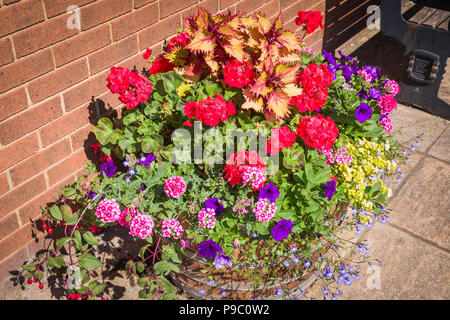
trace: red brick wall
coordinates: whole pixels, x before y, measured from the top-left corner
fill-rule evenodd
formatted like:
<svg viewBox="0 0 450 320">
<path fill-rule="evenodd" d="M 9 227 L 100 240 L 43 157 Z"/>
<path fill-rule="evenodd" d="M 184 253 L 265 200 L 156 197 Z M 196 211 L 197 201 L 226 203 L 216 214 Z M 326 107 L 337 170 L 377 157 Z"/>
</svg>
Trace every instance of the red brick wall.
<svg viewBox="0 0 450 320">
<path fill-rule="evenodd" d="M 175 33 L 177 25 L 183 18 L 196 11 L 196 6 L 201 5 L 214 12 L 230 9 L 232 13 L 239 11 L 261 11 L 271 17 L 282 11 L 286 27 L 293 31 L 297 30 L 294 20 L 298 10 L 325 10 L 325 0 L 97 0 L 0 0 L 0 282 L 0 299 L 12 286 L 10 270 L 17 269 L 26 260 L 33 257 L 35 251 L 41 247 L 32 240 L 31 220 L 40 217 L 40 207 L 52 201 L 62 187 L 74 181 L 87 161 L 88 145 L 86 141 L 96 119 L 103 115 L 106 109 L 115 109 L 120 113 L 121 106 L 117 98 L 108 92 L 105 80 L 112 65 L 141 69 L 147 65 L 142 58 L 143 51 L 148 47 L 152 48 L 154 55 L 160 53 L 163 40 Z M 76 5 L 80 8 L 81 30 L 67 28 L 67 20 L 74 14 L 65 12 L 70 5 Z M 310 34 L 305 42 L 316 50 L 321 50 L 323 30 Z"/>
</svg>

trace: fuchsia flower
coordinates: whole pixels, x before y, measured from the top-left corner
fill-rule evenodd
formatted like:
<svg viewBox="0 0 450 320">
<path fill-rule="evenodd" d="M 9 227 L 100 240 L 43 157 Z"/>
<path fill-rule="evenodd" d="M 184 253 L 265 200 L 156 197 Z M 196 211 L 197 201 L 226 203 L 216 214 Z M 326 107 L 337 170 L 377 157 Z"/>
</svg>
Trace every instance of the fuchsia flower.
<svg viewBox="0 0 450 320">
<path fill-rule="evenodd" d="M 95 214 L 97 218 L 106 223 L 110 223 L 118 221 L 120 218 L 121 213 L 120 206 L 116 201 L 115 199 L 103 199 L 98 205 Z"/>
<path fill-rule="evenodd" d="M 146 239 L 148 237 L 153 235 L 154 222 L 151 216 L 150 215 L 142 214 L 137 214 L 131 221 L 129 225 L 130 229 L 129 235 L 130 233 L 130 235 L 138 237 L 142 239 Z"/>
<path fill-rule="evenodd" d="M 164 189 L 168 197 L 177 198 L 183 194 L 186 190 L 187 185 L 186 184 L 183 178 L 178 176 L 176 177 L 172 177 L 168 178 L 164 185 Z"/>
</svg>

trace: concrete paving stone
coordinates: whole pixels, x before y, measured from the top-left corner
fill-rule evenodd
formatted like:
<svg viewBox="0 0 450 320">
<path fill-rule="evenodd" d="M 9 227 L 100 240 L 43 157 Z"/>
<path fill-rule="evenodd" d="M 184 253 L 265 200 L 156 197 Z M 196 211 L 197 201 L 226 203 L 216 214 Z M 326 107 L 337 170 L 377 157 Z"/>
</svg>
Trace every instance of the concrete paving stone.
<svg viewBox="0 0 450 320">
<path fill-rule="evenodd" d="M 425 157 L 421 154 L 416 152 L 408 154 L 410 161 L 404 161 L 406 162 L 399 165 L 399 166 L 403 176 L 400 175 L 400 173 L 396 172 L 392 175 L 385 178 L 383 181 L 388 188 L 391 188 L 395 195 L 395 191 L 401 186 L 403 181 L 407 178 L 413 169 L 417 166 L 420 160 Z M 401 180 L 397 180 L 399 177 Z"/>
<path fill-rule="evenodd" d="M 392 210 L 391 219 L 392 223 L 424 238 L 432 241 L 444 248 L 450 249 L 449 229 L 450 223 L 450 165 L 432 158 L 425 158 L 423 165 L 420 169 L 411 175 L 388 206 Z"/>
<path fill-rule="evenodd" d="M 450 162 L 450 127 L 447 126 L 447 128 L 444 133 L 439 139 L 433 146 L 430 150 L 429 154 L 435 157 L 445 161 Z"/>
<path fill-rule="evenodd" d="M 432 115 L 417 109 L 399 104 L 398 108 L 388 116 L 392 119 L 393 124 L 393 128 L 392 132 L 397 141 L 402 145 L 407 146 L 409 142 L 414 142 L 417 136 L 421 136 L 421 145 L 419 149 L 422 153 L 430 147 L 449 125 L 449 121 Z"/>
</svg>

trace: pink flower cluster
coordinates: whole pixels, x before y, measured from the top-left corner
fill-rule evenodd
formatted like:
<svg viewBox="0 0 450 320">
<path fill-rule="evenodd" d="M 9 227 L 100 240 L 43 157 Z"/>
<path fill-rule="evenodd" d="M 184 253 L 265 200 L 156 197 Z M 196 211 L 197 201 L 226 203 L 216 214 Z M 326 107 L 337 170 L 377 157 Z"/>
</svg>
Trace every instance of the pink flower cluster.
<svg viewBox="0 0 450 320">
<path fill-rule="evenodd" d="M 151 216 L 150 215 L 142 214 L 137 214 L 131 221 L 129 225 L 130 229 L 129 235 L 130 233 L 130 235 L 138 237 L 142 239 L 146 239 L 148 237 L 153 235 L 154 222 Z"/>
<path fill-rule="evenodd" d="M 176 176 L 178 177 L 172 177 L 168 178 L 164 185 L 164 189 L 167 196 L 174 198 L 177 198 L 183 194 L 186 190 L 187 185 L 182 177 Z"/>
<path fill-rule="evenodd" d="M 118 221 L 119 224 L 126 227 L 129 227 L 130 222 L 137 214 L 137 210 L 135 206 L 134 205 L 132 206 L 123 210 L 122 211 L 120 217 Z M 127 222 L 127 216 L 130 216 L 130 218 Z"/>
<path fill-rule="evenodd" d="M 120 205 L 117 203 L 115 199 L 104 199 L 97 206 L 95 214 L 97 218 L 106 223 L 108 223 L 115 222 L 119 220 L 121 215 Z"/>
<path fill-rule="evenodd" d="M 393 95 L 391 96 L 396 96 L 400 91 L 400 90 L 399 86 L 397 82 L 393 80 L 390 80 L 385 83 L 384 88 L 388 94 Z"/>
<path fill-rule="evenodd" d="M 214 228 L 216 219 L 215 218 L 215 211 L 214 209 L 206 208 L 202 208 L 199 212 L 197 216 L 197 218 L 201 227 L 206 228 L 212 229 Z"/>
<path fill-rule="evenodd" d="M 257 219 L 262 222 L 267 222 L 271 220 L 275 215 L 275 213 L 277 209 L 276 205 L 272 204 L 271 204 L 269 200 L 265 198 L 263 198 L 259 200 L 258 201 L 253 209 L 253 211 L 255 214 L 256 219 Z"/>
<path fill-rule="evenodd" d="M 179 239 L 183 233 L 184 232 L 183 227 L 182 227 L 180 222 L 176 219 L 168 219 L 170 220 L 165 220 L 162 222 L 162 226 L 161 231 L 162 235 L 167 238 Z"/>
<path fill-rule="evenodd" d="M 251 203 L 251 199 L 240 199 L 242 200 L 238 200 L 235 205 L 231 210 L 239 215 L 246 214 L 248 213 L 248 210 L 245 208 L 248 207 Z"/>
<path fill-rule="evenodd" d="M 391 119 L 390 119 L 386 117 L 385 117 L 380 121 L 382 126 L 383 126 L 383 128 L 387 133 L 391 133 L 390 132 L 392 129 L 393 128 Z"/>
<path fill-rule="evenodd" d="M 327 150 L 323 148 L 322 148 L 318 150 L 319 154 L 325 154 L 327 162 L 325 163 L 328 165 L 335 163 L 349 165 L 352 161 L 352 157 L 346 152 L 345 148 L 342 148 L 338 150 L 335 150 L 331 149 Z"/>
<path fill-rule="evenodd" d="M 120 95 L 119 100 L 124 103 L 127 109 L 132 109 L 139 105 L 140 102 L 144 102 L 148 100 L 149 96 L 153 89 L 151 84 L 146 77 L 140 74 L 121 67 L 112 67 L 110 75 L 107 78 L 107 86 L 112 93 L 117 93 Z"/>
<path fill-rule="evenodd" d="M 393 96 L 391 95 L 385 95 L 378 99 L 378 105 L 381 111 L 381 113 L 382 115 L 391 113 L 396 107 L 397 109 L 397 102 Z"/>
<path fill-rule="evenodd" d="M 264 184 L 267 180 L 266 176 L 264 171 L 259 168 L 255 167 L 248 167 L 242 172 L 241 176 L 241 180 L 244 185 L 245 185 L 249 184 L 253 189 L 255 191 L 259 190 Z"/>
<path fill-rule="evenodd" d="M 371 74 L 370 74 L 364 69 L 362 70 L 358 70 L 357 73 L 358 75 L 362 75 L 367 83 L 371 83 L 372 82 L 372 78 Z"/>
</svg>

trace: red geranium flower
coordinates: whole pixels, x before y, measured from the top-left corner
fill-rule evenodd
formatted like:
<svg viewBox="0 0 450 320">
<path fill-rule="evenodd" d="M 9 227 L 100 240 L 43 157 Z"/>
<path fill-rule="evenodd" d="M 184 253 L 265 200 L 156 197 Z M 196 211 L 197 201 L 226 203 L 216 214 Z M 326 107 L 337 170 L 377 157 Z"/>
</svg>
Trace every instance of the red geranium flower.
<svg viewBox="0 0 450 320">
<path fill-rule="evenodd" d="M 227 161 L 226 160 L 226 165 L 223 171 L 225 175 L 225 177 L 231 185 L 234 185 L 242 182 L 241 176 L 244 171 L 249 167 L 254 167 L 260 169 L 265 173 L 265 165 L 263 160 L 256 151 L 238 151 L 240 152 L 233 153 Z"/>
<path fill-rule="evenodd" d="M 172 42 L 168 45 L 167 46 L 167 51 L 171 52 L 175 47 L 176 46 L 180 46 L 184 47 L 188 45 L 189 41 L 192 37 L 186 32 L 182 32 L 184 33 L 180 33 L 174 37 L 169 41 Z"/>
<path fill-rule="evenodd" d="M 322 13 L 319 11 L 299 11 L 295 20 L 295 23 L 299 26 L 300 26 L 304 25 L 306 29 L 306 33 L 308 34 L 313 33 L 316 29 L 320 27 L 322 30 L 324 27 L 321 20 L 323 20 Z"/>
<path fill-rule="evenodd" d="M 168 72 L 173 70 L 174 66 L 170 61 L 165 58 L 161 56 L 159 56 L 153 61 L 152 65 L 148 70 L 151 75 L 155 74 Z"/>
<path fill-rule="evenodd" d="M 209 97 L 205 100 L 189 102 L 185 104 L 185 113 L 188 118 L 195 118 L 205 124 L 211 126 L 215 126 L 221 122 L 227 120 L 229 116 L 234 115 L 236 112 L 235 107 L 232 101 L 228 102 L 219 94 L 214 98 Z"/>
<path fill-rule="evenodd" d="M 228 86 L 241 88 L 253 82 L 255 75 L 255 73 L 252 69 L 251 65 L 247 60 L 242 63 L 235 59 L 226 64 L 224 68 L 224 79 Z"/>
<path fill-rule="evenodd" d="M 306 145 L 315 149 L 319 149 L 323 148 L 329 150 L 333 145 L 339 133 L 339 131 L 333 120 L 320 114 L 312 117 L 306 116 L 301 119 L 297 129 L 297 134 L 304 140 Z"/>
<path fill-rule="evenodd" d="M 287 126 L 282 126 L 284 127 L 276 128 L 272 129 L 272 133 L 271 138 L 267 142 L 266 149 L 269 154 L 277 154 L 281 150 L 292 146 L 296 139 L 296 133 L 291 131 Z"/>
<path fill-rule="evenodd" d="M 152 53 L 152 50 L 148 48 L 147 48 L 143 55 L 143 58 L 146 60 L 148 60 L 150 57 Z"/>
</svg>

